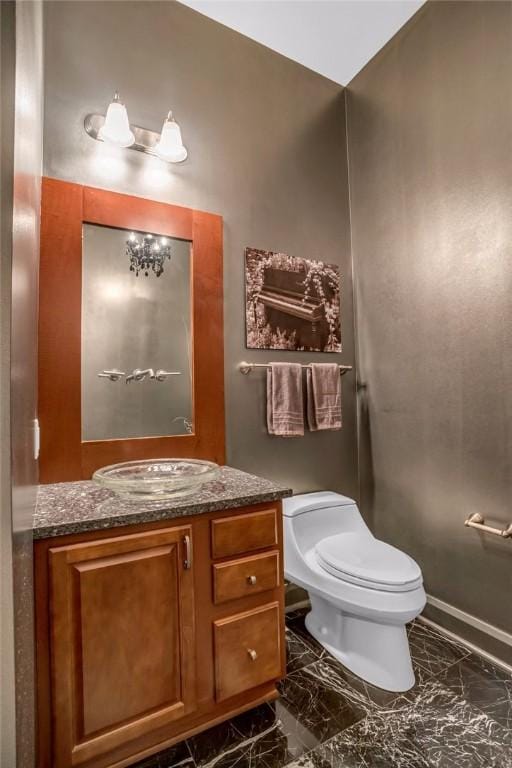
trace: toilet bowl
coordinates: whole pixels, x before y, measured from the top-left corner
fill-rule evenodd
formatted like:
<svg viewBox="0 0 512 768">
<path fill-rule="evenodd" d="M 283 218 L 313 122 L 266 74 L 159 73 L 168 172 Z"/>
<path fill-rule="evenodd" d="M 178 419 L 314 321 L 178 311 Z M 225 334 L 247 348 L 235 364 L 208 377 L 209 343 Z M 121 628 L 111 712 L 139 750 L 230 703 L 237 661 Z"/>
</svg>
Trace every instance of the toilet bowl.
<svg viewBox="0 0 512 768">
<path fill-rule="evenodd" d="M 399 692 L 409 690 L 415 682 L 405 625 L 418 616 L 426 602 L 421 570 L 414 560 L 399 550 L 375 538 L 366 525 L 354 500 L 333 492 L 319 492 L 295 496 L 283 501 L 284 529 L 285 578 L 308 591 L 312 608 L 305 618 L 307 630 L 335 657 L 351 671 L 371 684 L 386 690 Z"/>
</svg>

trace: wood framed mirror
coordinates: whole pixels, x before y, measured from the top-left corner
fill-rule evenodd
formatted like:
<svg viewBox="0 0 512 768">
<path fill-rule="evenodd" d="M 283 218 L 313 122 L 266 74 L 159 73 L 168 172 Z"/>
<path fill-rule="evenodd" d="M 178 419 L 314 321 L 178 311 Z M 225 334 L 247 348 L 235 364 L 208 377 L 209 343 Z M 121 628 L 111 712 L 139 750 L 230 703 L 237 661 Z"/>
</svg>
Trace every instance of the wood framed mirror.
<svg viewBox="0 0 512 768">
<path fill-rule="evenodd" d="M 222 275 L 222 218 L 217 215 L 53 179 L 44 178 L 42 188 L 39 329 L 39 418 L 41 434 L 40 481 L 44 483 L 89 479 L 98 467 L 134 459 L 172 457 L 204 458 L 224 464 L 223 296 Z"/>
</svg>

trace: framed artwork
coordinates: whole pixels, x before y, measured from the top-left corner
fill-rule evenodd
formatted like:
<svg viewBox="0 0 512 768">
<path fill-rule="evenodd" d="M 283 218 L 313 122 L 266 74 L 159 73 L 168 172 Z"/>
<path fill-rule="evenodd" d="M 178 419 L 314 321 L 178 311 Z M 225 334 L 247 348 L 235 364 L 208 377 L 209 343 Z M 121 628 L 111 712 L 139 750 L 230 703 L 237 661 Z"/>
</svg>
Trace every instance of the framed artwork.
<svg viewBox="0 0 512 768">
<path fill-rule="evenodd" d="M 246 346 L 250 349 L 273 349 L 297 351 L 342 352 L 340 320 L 340 277 L 338 265 L 327 264 L 321 261 L 295 257 L 287 254 L 250 248 L 245 248 L 246 309 Z"/>
</svg>

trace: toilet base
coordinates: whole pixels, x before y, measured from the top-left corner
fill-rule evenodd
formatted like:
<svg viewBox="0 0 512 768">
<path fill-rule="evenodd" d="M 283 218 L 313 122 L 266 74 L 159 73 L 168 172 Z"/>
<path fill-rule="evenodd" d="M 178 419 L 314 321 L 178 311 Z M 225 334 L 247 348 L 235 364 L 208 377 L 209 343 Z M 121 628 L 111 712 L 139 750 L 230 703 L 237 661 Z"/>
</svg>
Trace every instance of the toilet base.
<svg viewBox="0 0 512 768">
<path fill-rule="evenodd" d="M 413 687 L 415 680 L 405 625 L 382 623 L 343 612 L 333 604 L 310 593 L 311 609 L 305 619 L 306 626 L 311 635 L 348 669 L 359 677 L 377 687 L 394 692 L 404 692 Z"/>
</svg>

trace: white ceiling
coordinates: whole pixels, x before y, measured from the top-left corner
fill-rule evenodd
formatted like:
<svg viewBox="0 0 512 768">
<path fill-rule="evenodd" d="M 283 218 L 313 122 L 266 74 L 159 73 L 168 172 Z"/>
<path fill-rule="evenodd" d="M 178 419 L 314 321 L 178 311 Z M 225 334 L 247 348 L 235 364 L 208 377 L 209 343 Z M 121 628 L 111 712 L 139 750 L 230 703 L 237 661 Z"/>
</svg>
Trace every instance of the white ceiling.
<svg viewBox="0 0 512 768">
<path fill-rule="evenodd" d="M 294 60 L 342 85 L 346 85 L 404 24 L 415 13 L 425 0 L 181 0 L 188 6 Z"/>
</svg>

